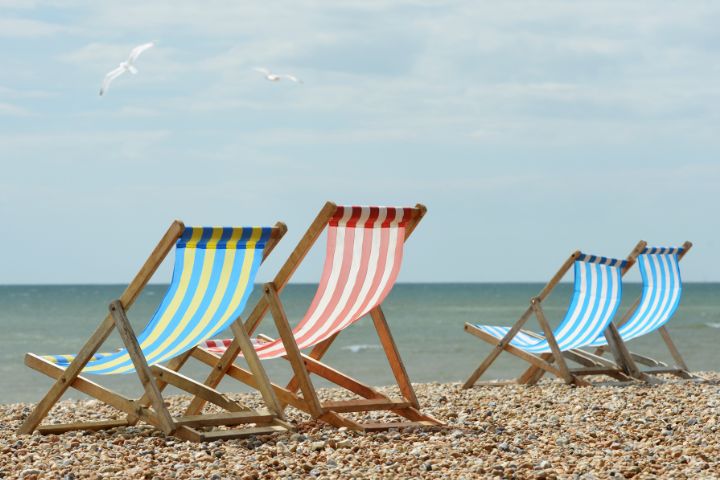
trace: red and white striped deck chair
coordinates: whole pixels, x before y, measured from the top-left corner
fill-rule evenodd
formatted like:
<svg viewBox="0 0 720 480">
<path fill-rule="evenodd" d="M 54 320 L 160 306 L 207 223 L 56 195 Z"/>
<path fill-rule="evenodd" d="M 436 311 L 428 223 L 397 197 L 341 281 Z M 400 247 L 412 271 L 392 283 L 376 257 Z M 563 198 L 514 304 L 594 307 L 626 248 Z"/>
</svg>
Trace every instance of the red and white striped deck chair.
<svg viewBox="0 0 720 480">
<path fill-rule="evenodd" d="M 264 294 L 245 324 L 251 336 L 269 309 L 281 338 L 273 339 L 259 334 L 255 348 L 260 359 L 284 357 L 291 363 L 294 376 L 286 387 L 272 385 L 281 403 L 293 406 L 333 425 L 361 431 L 381 430 L 396 427 L 442 425 L 439 421 L 420 412 L 418 402 L 381 308 L 382 303 L 394 285 L 401 265 L 404 243 L 427 210 L 421 205 L 411 208 L 371 207 L 344 207 L 327 202 L 273 281 L 264 286 Z M 340 332 L 367 314 L 371 316 L 403 399 L 393 399 L 321 362 L 322 358 Z M 278 295 L 313 245 L 327 226 L 327 250 L 325 264 L 316 294 L 302 320 L 292 329 Z M 216 341 L 203 351 L 201 360 L 214 367 L 205 384 L 217 386 L 225 374 L 254 387 L 256 382 L 252 374 L 233 363 L 241 351 L 235 342 Z M 363 398 L 343 401 L 321 402 L 310 378 L 311 372 Z M 340 414 L 386 410 L 405 418 L 400 422 L 384 422 L 360 423 Z M 186 413 L 201 413 L 205 400 L 196 397 Z M 300 352 L 310 348 L 308 355 Z"/>
</svg>

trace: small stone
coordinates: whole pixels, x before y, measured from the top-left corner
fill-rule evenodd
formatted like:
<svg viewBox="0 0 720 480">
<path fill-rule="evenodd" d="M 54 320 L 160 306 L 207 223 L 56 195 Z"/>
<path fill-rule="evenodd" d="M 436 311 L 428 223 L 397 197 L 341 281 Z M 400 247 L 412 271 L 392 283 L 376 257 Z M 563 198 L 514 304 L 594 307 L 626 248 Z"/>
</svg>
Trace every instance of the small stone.
<svg viewBox="0 0 720 480">
<path fill-rule="evenodd" d="M 346 439 L 344 440 L 338 441 L 336 445 L 338 449 L 345 448 L 351 448 L 353 445 L 353 441 L 350 439 Z"/>
<path fill-rule="evenodd" d="M 509 445 L 507 443 L 503 442 L 498 445 L 498 448 L 503 451 L 509 451 L 510 449 Z"/>
<path fill-rule="evenodd" d="M 311 443 L 310 448 L 313 451 L 323 450 L 326 446 L 326 442 L 324 441 L 317 441 Z"/>
</svg>

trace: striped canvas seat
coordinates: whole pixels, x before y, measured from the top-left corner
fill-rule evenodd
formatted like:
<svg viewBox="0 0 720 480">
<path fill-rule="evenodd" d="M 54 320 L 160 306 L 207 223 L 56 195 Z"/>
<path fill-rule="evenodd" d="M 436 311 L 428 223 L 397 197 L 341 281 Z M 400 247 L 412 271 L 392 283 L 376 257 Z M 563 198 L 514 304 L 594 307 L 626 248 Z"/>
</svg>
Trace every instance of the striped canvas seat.
<svg viewBox="0 0 720 480">
<path fill-rule="evenodd" d="M 625 341 L 653 332 L 665 324 L 672 316 L 678 307 L 682 291 L 682 285 L 680 273 L 678 255 L 683 252 L 683 248 L 647 247 L 638 258 L 643 285 L 642 297 L 638 306 L 629 320 L 618 329 L 621 338 Z M 607 342 L 604 336 L 600 334 L 589 346 L 595 347 L 604 346 Z"/>
<path fill-rule="evenodd" d="M 328 224 L 326 259 L 317 291 L 307 312 L 293 331 L 299 349 L 305 349 L 325 340 L 352 324 L 382 303 L 394 285 L 401 266 L 406 224 L 411 219 L 411 209 L 386 207 L 345 207 L 339 206 Z M 285 348 L 281 339 L 256 345 L 258 356 L 265 359 L 275 358 L 285 355 Z"/>
<path fill-rule="evenodd" d="M 626 263 L 625 261 L 581 254 L 574 263 L 574 293 L 568 310 L 563 321 L 553 332 L 560 350 L 568 350 L 585 346 L 601 335 L 614 316 L 621 300 L 622 291 L 621 272 Z M 549 343 L 543 336 L 535 336 L 521 331 L 511 339 L 510 344 L 525 351 L 537 354 L 552 352 Z M 502 339 L 512 327 L 474 325 L 480 330 L 498 339 Z"/>
<path fill-rule="evenodd" d="M 175 264 L 171 283 L 159 307 L 141 334 L 136 338 L 149 365 L 162 363 L 191 349 L 227 328 L 242 312 L 253 287 L 256 274 L 263 257 L 263 250 L 273 229 L 264 227 L 187 227 L 176 243 Z M 82 371 L 95 374 L 113 374 L 134 372 L 133 364 L 126 350 L 121 349 L 112 353 L 97 353 Z M 67 367 L 73 359 L 73 355 L 53 355 L 42 357 L 59 366 Z"/>
</svg>

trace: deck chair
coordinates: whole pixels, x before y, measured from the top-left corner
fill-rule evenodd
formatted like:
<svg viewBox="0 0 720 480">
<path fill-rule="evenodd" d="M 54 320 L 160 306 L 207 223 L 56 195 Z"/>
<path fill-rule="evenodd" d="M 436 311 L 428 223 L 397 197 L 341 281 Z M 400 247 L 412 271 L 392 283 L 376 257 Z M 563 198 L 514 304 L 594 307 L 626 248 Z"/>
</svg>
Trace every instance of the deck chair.
<svg viewBox="0 0 720 480">
<path fill-rule="evenodd" d="M 281 338 L 275 339 L 260 335 L 255 348 L 260 359 L 284 357 L 290 362 L 294 376 L 287 386 L 272 385 L 283 406 L 290 405 L 332 425 L 359 431 L 373 431 L 394 428 L 442 425 L 439 421 L 419 411 L 419 404 L 382 310 L 381 305 L 395 283 L 401 264 L 404 244 L 426 212 L 425 206 L 419 205 L 413 208 L 345 207 L 327 202 L 273 281 L 265 285 L 265 293 L 244 324 L 251 336 L 269 309 Z M 339 334 L 366 314 L 370 315 L 403 398 L 393 399 L 322 362 L 322 358 Z M 316 294 L 307 312 L 295 328 L 291 328 L 279 295 L 303 259 L 326 227 L 328 232 L 325 264 Z M 255 388 L 255 376 L 233 364 L 240 351 L 232 344 L 225 349 L 221 345 L 212 352 L 202 350 L 195 356 L 214 368 L 204 384 L 214 389 L 226 374 Z M 344 401 L 321 402 L 310 377 L 312 373 L 361 397 Z M 357 422 L 343 413 L 389 410 L 406 421 L 398 422 Z M 186 414 L 199 414 L 206 400 L 196 396 Z M 310 348 L 308 355 L 300 352 Z"/>
<path fill-rule="evenodd" d="M 642 375 L 668 373 L 687 379 L 695 379 L 699 378 L 689 372 L 687 365 L 673 342 L 665 325 L 674 314 L 678 307 L 682 292 L 682 283 L 679 262 L 692 246 L 692 242 L 686 242 L 680 247 L 646 247 L 641 253 L 638 258 L 643 287 L 641 295 L 617 323 L 617 330 L 623 343 L 658 330 L 676 364 L 672 366 L 645 356 L 630 352 L 632 362 L 650 367 L 639 371 L 636 365 L 631 365 L 630 370 L 637 377 Z M 601 355 L 609 348 L 605 336 L 600 336 L 585 347 L 591 348 L 596 347 L 594 355 Z"/>
<path fill-rule="evenodd" d="M 610 327 L 608 336 L 615 347 L 612 351 L 618 355 L 626 354 L 617 343 L 616 331 L 612 329 L 611 322 L 620 304 L 622 293 L 622 276 L 634 262 L 644 246 L 644 242 L 640 242 L 625 260 L 621 260 L 590 255 L 577 251 L 572 254 L 538 295 L 532 298 L 529 307 L 512 327 L 494 326 L 466 323 L 465 331 L 493 345 L 492 351 L 464 383 L 463 388 L 471 388 L 504 350 L 530 363 L 530 368 L 516 380 L 504 382 L 480 382 L 484 385 L 535 384 L 545 372 L 554 374 L 569 384 L 590 385 L 582 376 L 605 371 L 622 380 L 632 380 L 624 371 L 618 371 L 618 366 L 627 364 L 624 358 L 618 358 L 616 363 L 585 353 L 572 355 L 571 359 L 581 364 L 580 368 L 569 368 L 563 353 L 586 345 L 593 341 Z M 574 270 L 574 292 L 568 309 L 563 320 L 554 330 L 550 327 L 542 308 L 542 303 L 572 266 Z M 542 334 L 522 329 L 524 325 L 533 314 L 543 330 Z M 592 367 L 586 364 L 592 360 Z"/>
<path fill-rule="evenodd" d="M 36 431 L 55 434 L 73 430 L 97 430 L 132 425 L 142 421 L 156 427 L 166 434 L 193 441 L 210 441 L 285 430 L 290 426 L 283 421 L 283 413 L 241 322 L 235 321 L 243 310 L 253 286 L 258 267 L 287 230 L 280 222 L 274 227 L 215 228 L 187 227 L 177 220 L 170 227 L 137 275 L 119 299 L 110 303 L 110 312 L 77 355 L 57 355 L 43 356 L 27 353 L 25 364 L 57 380 L 21 426 L 18 433 L 27 434 Z M 242 351 L 261 389 L 268 411 L 255 411 L 178 372 L 198 345 L 230 326 L 235 342 Z M 125 419 L 65 424 L 39 425 L 69 386 L 113 407 L 125 414 Z M 175 264 L 171 283 L 157 310 L 141 334 L 136 336 L 125 314 L 175 244 Z M 171 417 L 161 392 L 169 383 L 190 394 L 201 397 L 226 411 L 202 416 Z M 134 400 L 113 392 L 81 374 L 111 375 L 135 372 L 145 392 L 140 399 Z M 110 353 L 96 353 L 115 328 L 125 347 Z M 247 428 L 216 429 L 212 427 L 239 425 Z"/>
</svg>

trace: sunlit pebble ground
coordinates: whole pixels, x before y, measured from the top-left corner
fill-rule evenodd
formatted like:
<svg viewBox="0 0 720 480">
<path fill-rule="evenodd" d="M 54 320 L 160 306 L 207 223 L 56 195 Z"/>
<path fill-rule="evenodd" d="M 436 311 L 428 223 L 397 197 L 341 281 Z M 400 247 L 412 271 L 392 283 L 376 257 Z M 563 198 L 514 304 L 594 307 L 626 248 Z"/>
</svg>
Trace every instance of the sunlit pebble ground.
<svg viewBox="0 0 720 480">
<path fill-rule="evenodd" d="M 199 444 L 169 438 L 146 426 L 123 428 L 94 433 L 74 432 L 61 435 L 16 436 L 15 431 L 29 411 L 29 404 L 0 405 L 0 478 L 177 478 L 181 479 L 260 478 L 487 478 L 720 478 L 720 373 L 701 373 L 710 383 L 675 382 L 657 386 L 638 386 L 577 388 L 546 380 L 537 387 L 502 387 L 461 390 L 458 384 L 421 384 L 415 386 L 424 411 L 447 423 L 448 428 L 435 431 L 408 429 L 363 435 L 317 423 L 291 409 L 288 418 L 297 425 L 297 432 L 237 440 Z M 51 422 L 111 418 L 114 411 L 95 401 L 64 401 L 52 411 Z M 188 399 L 176 396 L 169 401 L 174 412 L 178 412 Z M 233 395 L 241 401 L 257 406 L 256 395 Z M 323 391 L 324 398 L 343 398 L 336 390 Z"/>
</svg>

